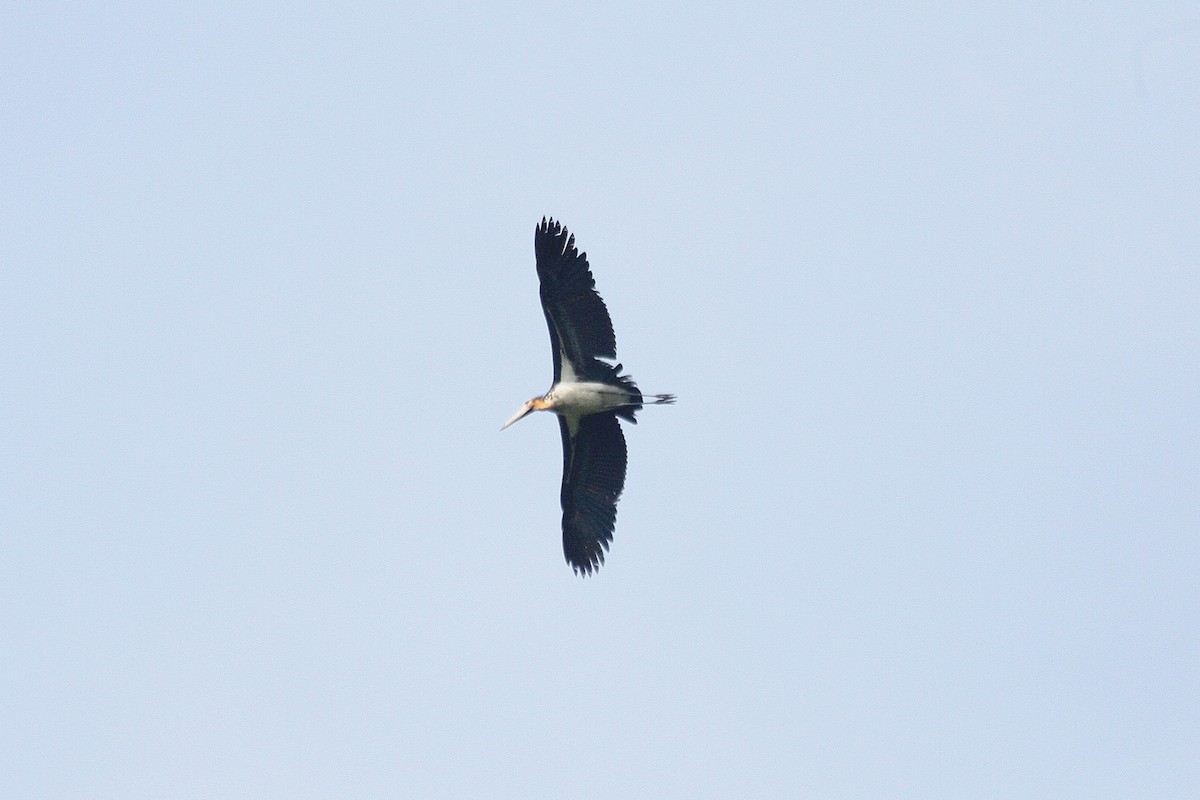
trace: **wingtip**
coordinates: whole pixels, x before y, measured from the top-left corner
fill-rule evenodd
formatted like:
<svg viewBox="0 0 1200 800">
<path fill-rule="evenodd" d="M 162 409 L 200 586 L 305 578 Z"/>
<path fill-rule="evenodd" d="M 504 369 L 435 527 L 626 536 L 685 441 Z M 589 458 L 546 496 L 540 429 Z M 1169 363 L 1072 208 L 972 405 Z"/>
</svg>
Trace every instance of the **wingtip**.
<svg viewBox="0 0 1200 800">
<path fill-rule="evenodd" d="M 590 577 L 598 572 L 605 563 L 605 557 L 610 546 L 611 534 L 607 540 L 603 539 L 592 546 L 585 546 L 568 548 L 564 540 L 564 559 L 571 567 L 575 575 L 583 578 Z"/>
<path fill-rule="evenodd" d="M 544 215 L 540 224 L 534 227 L 537 231 L 547 233 L 556 236 L 564 232 L 569 233 L 564 226 L 551 215 Z"/>
<path fill-rule="evenodd" d="M 578 563 L 573 562 L 567 559 L 573 571 L 574 575 L 580 578 L 588 578 L 597 573 L 604 562 L 602 554 L 598 559 L 595 559 Z"/>
</svg>

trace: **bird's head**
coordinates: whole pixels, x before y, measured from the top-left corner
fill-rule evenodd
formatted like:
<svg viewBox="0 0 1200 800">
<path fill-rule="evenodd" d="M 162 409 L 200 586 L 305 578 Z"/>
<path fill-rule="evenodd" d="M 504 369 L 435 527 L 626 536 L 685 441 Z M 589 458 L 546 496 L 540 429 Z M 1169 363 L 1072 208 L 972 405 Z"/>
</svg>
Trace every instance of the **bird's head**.
<svg viewBox="0 0 1200 800">
<path fill-rule="evenodd" d="M 506 422 L 502 426 L 500 430 L 503 430 L 512 425 L 534 410 L 544 410 L 549 407 L 544 398 L 539 396 L 532 398 L 524 403 L 518 411 Z"/>
</svg>

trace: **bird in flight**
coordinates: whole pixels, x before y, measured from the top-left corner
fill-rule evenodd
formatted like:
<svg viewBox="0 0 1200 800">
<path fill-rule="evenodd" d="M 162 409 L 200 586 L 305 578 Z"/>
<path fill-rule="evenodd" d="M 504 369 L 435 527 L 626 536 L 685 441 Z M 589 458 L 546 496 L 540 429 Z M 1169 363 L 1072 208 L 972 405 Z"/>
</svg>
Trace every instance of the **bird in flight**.
<svg viewBox="0 0 1200 800">
<path fill-rule="evenodd" d="M 554 373 L 552 386 L 546 394 L 528 400 L 500 429 L 504 430 L 533 411 L 552 411 L 558 415 L 563 451 L 563 471 L 560 496 L 564 555 L 576 574 L 589 575 L 603 564 L 615 528 L 616 506 L 625 484 L 627 459 L 626 443 L 617 417 L 636 424 L 635 413 L 646 404 L 674 404 L 674 394 L 643 395 L 630 376 L 621 374 L 622 366 L 602 359 L 616 359 L 615 333 L 606 306 L 596 290 L 585 253 L 577 252 L 573 236 L 556 221 L 544 218 L 535 231 L 535 251 L 541 301 L 550 336 Z"/>
</svg>

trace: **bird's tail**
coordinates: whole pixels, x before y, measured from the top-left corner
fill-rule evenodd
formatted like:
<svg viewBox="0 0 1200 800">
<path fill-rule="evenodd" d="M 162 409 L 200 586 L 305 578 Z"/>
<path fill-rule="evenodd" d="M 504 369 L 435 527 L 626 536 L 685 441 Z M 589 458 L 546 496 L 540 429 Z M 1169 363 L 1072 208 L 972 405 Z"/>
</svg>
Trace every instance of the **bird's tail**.
<svg viewBox="0 0 1200 800">
<path fill-rule="evenodd" d="M 643 395 L 637 391 L 636 386 L 629 381 L 632 391 L 629 404 L 623 407 L 615 409 L 615 415 L 636 424 L 636 412 L 642 409 L 643 405 L 673 404 L 677 398 L 672 394 Z M 620 376 L 624 379 L 628 376 Z"/>
</svg>

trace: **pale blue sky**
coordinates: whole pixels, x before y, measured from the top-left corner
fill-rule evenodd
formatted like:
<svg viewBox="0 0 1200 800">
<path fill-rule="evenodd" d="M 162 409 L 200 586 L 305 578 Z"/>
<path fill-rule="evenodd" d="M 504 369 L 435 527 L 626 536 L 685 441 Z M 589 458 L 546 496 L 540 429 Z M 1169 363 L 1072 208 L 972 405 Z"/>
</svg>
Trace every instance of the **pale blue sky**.
<svg viewBox="0 0 1200 800">
<path fill-rule="evenodd" d="M 1200 792 L 1200 14 L 1193 3 L 983 6 L 601 5 L 208 4 L 195 10 L 152 4 L 24 3 L 0 11 L 0 448 L 1 797 L 24 798 L 324 798 L 445 797 L 1196 798 Z M 630 470 L 609 562 L 594 579 L 576 579 L 560 555 L 558 426 L 541 414 L 500 435 L 498 425 L 552 376 L 533 263 L 533 227 L 547 213 L 576 232 L 614 317 L 621 359 L 646 391 L 678 393 L 678 406 L 647 409 L 629 438 Z"/>
</svg>

